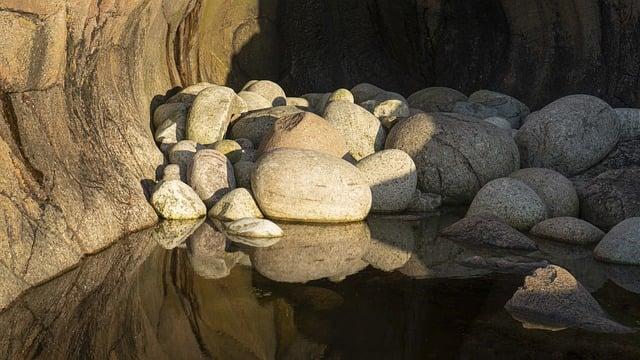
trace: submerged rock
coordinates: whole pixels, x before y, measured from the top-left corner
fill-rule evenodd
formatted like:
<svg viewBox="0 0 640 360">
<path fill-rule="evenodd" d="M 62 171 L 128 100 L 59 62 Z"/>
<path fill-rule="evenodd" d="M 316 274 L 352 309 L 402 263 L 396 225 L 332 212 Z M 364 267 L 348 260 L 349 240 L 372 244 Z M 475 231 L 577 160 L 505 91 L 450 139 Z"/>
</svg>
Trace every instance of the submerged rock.
<svg viewBox="0 0 640 360">
<path fill-rule="evenodd" d="M 590 331 L 608 333 L 627 333 L 634 332 L 634 330 L 610 320 L 597 302 L 589 293 L 569 272 L 562 268 L 554 265 L 543 268 L 537 269 L 534 274 L 525 278 L 524 286 L 519 288 L 505 306 L 506 310 L 515 318 L 523 323 L 525 327 L 552 330 L 558 330 L 568 328 L 578 328 Z"/>
<path fill-rule="evenodd" d="M 237 235 L 245 237 L 267 238 L 280 237 L 283 235 L 282 229 L 274 223 L 266 219 L 248 218 L 241 218 L 243 219 L 236 220 L 226 225 L 226 231 L 232 235 Z"/>
<path fill-rule="evenodd" d="M 537 249 L 536 244 L 526 236 L 505 223 L 500 219 L 495 217 L 478 215 L 466 217 L 440 231 L 441 235 L 451 240 L 473 245 L 488 245 L 506 249 L 533 250 Z"/>
<path fill-rule="evenodd" d="M 209 216 L 217 218 L 223 221 L 233 221 L 245 218 L 263 218 L 263 215 L 254 200 L 250 192 L 244 188 L 237 188 L 227 193 L 214 205 L 208 213 Z"/>
<path fill-rule="evenodd" d="M 619 264 L 640 266 L 640 217 L 634 217 L 625 220 L 618 224 L 609 231 L 598 244 L 594 251 L 594 256 L 599 260 Z"/>
<path fill-rule="evenodd" d="M 161 181 L 156 187 L 154 192 L 151 197 L 151 203 L 154 208 L 162 218 L 170 220 L 183 220 L 200 218 L 206 215 L 206 207 L 196 192 L 186 184 L 179 180 Z"/>
<path fill-rule="evenodd" d="M 192 234 L 187 241 L 188 256 L 194 272 L 200 276 L 207 279 L 218 279 L 223 278 L 229 275 L 232 269 L 242 257 L 241 252 L 226 252 L 227 240 L 224 234 L 216 229 L 214 225 L 207 220 Z"/>
<path fill-rule="evenodd" d="M 222 154 L 214 150 L 204 149 L 197 152 L 194 157 L 189 172 L 189 183 L 193 189 L 204 202 L 209 209 L 223 196 L 236 187 L 235 179 L 231 162 Z"/>
<path fill-rule="evenodd" d="M 444 87 L 430 87 L 416 92 L 409 96 L 408 100 L 410 107 L 422 110 L 428 113 L 433 112 L 449 112 L 453 111 L 454 106 L 458 101 L 467 101 L 467 96 L 456 90 Z"/>
<path fill-rule="evenodd" d="M 549 261 L 535 259 L 528 257 L 513 255 L 514 256 L 492 257 L 475 255 L 467 258 L 464 258 L 459 261 L 462 265 L 474 268 L 484 269 L 499 273 L 516 274 L 526 275 L 541 267 L 545 267 L 549 265 Z"/>
<path fill-rule="evenodd" d="M 571 217 L 557 217 L 542 221 L 534 226 L 530 231 L 531 235 L 538 237 L 561 242 L 571 244 L 582 245 L 598 243 L 602 239 L 605 234 L 602 230 L 583 220 Z"/>
<path fill-rule="evenodd" d="M 527 168 L 516 171 L 508 176 L 511 178 L 518 179 L 534 190 L 546 205 L 549 217 L 577 217 L 579 214 L 579 199 L 575 188 L 572 182 L 561 174 L 551 169 L 535 168 Z"/>
</svg>

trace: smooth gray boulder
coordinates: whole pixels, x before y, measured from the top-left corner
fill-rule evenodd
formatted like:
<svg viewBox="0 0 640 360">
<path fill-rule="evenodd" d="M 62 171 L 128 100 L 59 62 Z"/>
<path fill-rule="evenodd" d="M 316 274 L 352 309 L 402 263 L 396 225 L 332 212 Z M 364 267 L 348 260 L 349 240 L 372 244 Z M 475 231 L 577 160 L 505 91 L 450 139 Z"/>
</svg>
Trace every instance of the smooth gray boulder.
<svg viewBox="0 0 640 360">
<path fill-rule="evenodd" d="M 537 237 L 561 242 L 570 244 L 583 245 L 598 243 L 603 237 L 605 233 L 593 225 L 583 220 L 572 217 L 554 217 L 543 221 L 537 224 L 530 230 L 530 234 Z"/>
<path fill-rule="evenodd" d="M 486 108 L 494 109 L 496 115 L 505 118 L 510 123 L 512 128 L 516 129 L 520 128 L 522 121 L 529 115 L 530 111 L 527 106 L 516 98 L 497 92 L 486 90 L 479 90 L 469 96 L 469 102 L 470 102 L 482 105 Z"/>
<path fill-rule="evenodd" d="M 547 218 L 547 211 L 546 206 L 536 192 L 520 180 L 508 178 L 500 178 L 491 181 L 481 188 L 472 202 L 467 212 L 467 216 L 478 215 L 488 215 L 495 216 L 503 220 L 509 225 L 519 230 L 528 230 L 536 224 Z"/>
<path fill-rule="evenodd" d="M 372 202 L 371 211 L 378 212 L 395 212 L 405 210 L 412 200 L 416 190 L 417 182 L 417 174 L 415 165 L 410 156 L 401 150 L 393 149 L 388 149 L 370 155 L 359 161 L 356 165 L 366 179 L 371 189 L 372 195 Z"/>
<path fill-rule="evenodd" d="M 585 95 L 570 95 L 562 98 L 529 115 L 515 136 L 515 140 L 518 145 L 523 167 L 537 167 L 553 169 L 567 176 L 575 175 L 594 165 L 604 158 L 614 147 L 619 139 L 620 127 L 618 119 L 613 110 L 606 102 L 593 96 Z"/>
<path fill-rule="evenodd" d="M 272 81 L 268 80 L 251 80 L 240 90 L 244 91 L 248 91 L 256 93 L 260 95 L 264 98 L 273 106 L 281 106 L 286 104 L 286 95 L 283 89 L 276 83 Z"/>
<path fill-rule="evenodd" d="M 519 168 L 519 157 L 516 144 L 509 134 L 502 129 L 482 124 L 478 119 L 464 115 L 451 113 L 424 113 L 400 121 L 391 129 L 386 142 L 386 149 L 402 149 L 414 160 L 418 173 L 418 186 L 423 192 L 441 194 L 445 204 L 468 204 L 483 185 L 496 178 L 507 176 Z"/>
<path fill-rule="evenodd" d="M 625 220 L 613 227 L 603 238 L 598 244 L 594 250 L 594 256 L 599 260 L 612 263 L 627 265 L 633 265 L 640 266 L 640 217 L 634 217 Z"/>
<path fill-rule="evenodd" d="M 614 111 L 620 123 L 620 141 L 625 141 L 632 140 L 640 138 L 640 109 L 636 108 L 615 108 Z"/>
<path fill-rule="evenodd" d="M 367 83 L 361 83 L 356 85 L 350 90 L 354 97 L 354 103 L 361 103 L 365 101 L 370 100 L 380 93 L 384 92 L 384 90 L 374 85 Z"/>
<path fill-rule="evenodd" d="M 212 207 L 207 215 L 224 221 L 233 221 L 245 218 L 262 218 L 264 217 L 257 205 L 250 192 L 244 188 L 236 188 L 226 194 Z"/>
<path fill-rule="evenodd" d="M 204 149 L 196 152 L 190 167 L 188 179 L 189 179 L 189 184 L 198 195 L 204 202 L 209 210 L 220 198 L 236 187 L 235 179 L 232 164 L 224 155 L 214 150 L 208 149 Z"/>
<path fill-rule="evenodd" d="M 211 144 L 224 138 L 228 125 L 234 117 L 246 112 L 247 106 L 243 99 L 238 97 L 232 89 L 219 86 L 215 86 L 206 88 L 199 93 L 193 103 L 190 110 L 186 125 L 186 138 L 197 142 L 201 144 Z"/>
<path fill-rule="evenodd" d="M 161 181 L 156 187 L 151 197 L 150 203 L 159 215 L 163 218 L 169 220 L 181 220 L 196 219 L 205 216 L 206 212 L 206 207 L 196 192 L 186 184 L 179 180 Z"/>
<path fill-rule="evenodd" d="M 234 121 L 231 127 L 230 134 L 231 139 L 245 138 L 251 141 L 255 146 L 259 146 L 262 140 L 272 129 L 274 124 L 279 118 L 304 111 L 294 106 L 280 106 L 271 108 L 251 111 L 244 114 Z"/>
<path fill-rule="evenodd" d="M 464 218 L 445 228 L 440 231 L 441 236 L 445 237 L 451 240 L 466 244 L 475 245 L 485 245 L 508 249 L 525 250 L 537 250 L 535 242 L 530 239 L 525 235 L 521 233 L 507 224 L 501 219 L 493 216 L 479 215 L 473 215 Z"/>
<path fill-rule="evenodd" d="M 523 327 L 551 330 L 557 330 L 569 328 L 577 328 L 589 331 L 608 333 L 630 333 L 634 330 L 611 320 L 593 297 L 569 272 L 562 268 L 554 265 L 550 265 L 544 268 L 539 268 L 531 275 L 526 277 L 524 285 L 518 289 L 511 299 L 506 303 L 505 308 L 514 318 L 523 323 Z"/>
<path fill-rule="evenodd" d="M 485 106 L 484 105 L 468 101 L 460 101 L 455 103 L 453 107 L 452 112 L 472 116 L 480 119 L 484 119 L 499 116 L 498 112 L 493 108 Z"/>
<path fill-rule="evenodd" d="M 451 112 L 458 101 L 467 101 L 467 96 L 456 90 L 444 87 L 429 87 L 414 93 L 407 99 L 410 107 L 413 108 L 419 109 L 428 113 L 433 112 Z"/>
<path fill-rule="evenodd" d="M 547 207 L 549 217 L 564 217 L 562 216 L 577 217 L 579 214 L 579 199 L 575 187 L 571 181 L 561 174 L 551 169 L 537 168 L 521 169 L 509 175 L 510 178 L 518 179 L 523 182 L 536 192 L 543 201 Z"/>
</svg>

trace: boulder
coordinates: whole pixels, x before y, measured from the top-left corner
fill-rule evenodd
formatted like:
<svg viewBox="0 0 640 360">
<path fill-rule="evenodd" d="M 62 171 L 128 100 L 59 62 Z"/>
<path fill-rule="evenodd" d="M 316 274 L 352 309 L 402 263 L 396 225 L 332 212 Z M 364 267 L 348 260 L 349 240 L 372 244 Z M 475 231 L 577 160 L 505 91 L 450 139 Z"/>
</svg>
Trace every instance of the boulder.
<svg viewBox="0 0 640 360">
<path fill-rule="evenodd" d="M 594 251 L 594 256 L 599 260 L 612 263 L 627 265 L 633 265 L 640 266 L 640 217 L 632 217 L 621 222 L 612 228 L 602 239 L 598 244 Z"/>
<path fill-rule="evenodd" d="M 289 106 L 295 106 L 302 109 L 305 109 L 305 111 L 313 111 L 312 106 L 310 102 L 306 98 L 300 97 L 287 97 L 286 100 L 286 105 Z"/>
<path fill-rule="evenodd" d="M 634 108 L 615 108 L 614 111 L 619 121 L 620 125 L 620 141 L 625 141 L 632 140 L 640 138 L 640 109 Z"/>
<path fill-rule="evenodd" d="M 204 202 L 207 208 L 211 208 L 220 198 L 236 187 L 235 179 L 231 162 L 222 154 L 214 150 L 208 149 L 204 149 L 196 152 L 190 167 L 188 179 L 190 185 Z"/>
<path fill-rule="evenodd" d="M 504 307 L 515 318 L 523 323 L 526 328 L 534 328 L 552 330 L 558 330 L 568 328 L 577 328 L 595 332 L 614 333 L 630 333 L 634 330 L 610 320 L 604 311 L 591 295 L 569 272 L 562 268 L 554 265 L 550 265 L 544 268 L 539 268 L 531 275 L 526 277 L 524 286 L 520 287 Z"/>
<path fill-rule="evenodd" d="M 549 217 L 577 217 L 579 214 L 579 199 L 575 188 L 572 182 L 561 174 L 551 169 L 537 168 L 521 169 L 509 175 L 509 177 L 519 180 L 523 182 L 536 192 L 546 205 Z"/>
<path fill-rule="evenodd" d="M 240 144 L 233 140 L 225 139 L 215 142 L 206 148 L 208 148 L 217 151 L 222 154 L 226 156 L 232 164 L 233 164 L 241 160 L 243 152 Z"/>
<path fill-rule="evenodd" d="M 396 99 L 390 99 L 381 102 L 374 100 L 368 100 L 360 104 L 364 108 L 366 109 L 379 119 L 385 128 L 390 129 L 395 124 L 398 119 L 410 116 L 408 102 Z"/>
<path fill-rule="evenodd" d="M 191 107 L 187 121 L 186 128 L 186 133 L 187 139 L 193 140 L 201 144 L 211 144 L 224 138 L 228 126 L 232 118 L 241 114 L 246 111 L 247 106 L 242 98 L 238 97 L 232 89 L 224 87 L 217 86 L 204 89 L 198 94 Z"/>
<path fill-rule="evenodd" d="M 266 154 L 260 158 L 252 175 L 251 182 L 254 196 L 264 214 L 270 218 L 283 220 L 321 222 L 346 222 L 363 220 L 367 215 L 371 206 L 371 193 L 367 181 L 356 167 L 341 159 L 327 154 L 310 150 L 290 149 L 277 149 Z"/>
<path fill-rule="evenodd" d="M 181 180 L 181 171 L 179 166 L 175 164 L 169 164 L 164 167 L 163 171 L 162 178 L 163 181 L 174 180 Z"/>
<path fill-rule="evenodd" d="M 269 108 L 273 105 L 266 99 L 261 95 L 255 92 L 249 91 L 240 91 L 237 95 L 244 100 L 247 107 L 247 111 L 251 111 Z"/>
<path fill-rule="evenodd" d="M 329 103 L 326 107 L 324 113 L 324 118 L 336 128 L 343 136 L 349 149 L 350 154 L 355 160 L 359 160 L 383 148 L 385 140 L 386 132 L 384 128 L 378 119 L 365 109 L 355 104 L 342 100 L 338 100 Z"/>
<path fill-rule="evenodd" d="M 264 137 L 269 134 L 276 120 L 284 116 L 302 112 L 299 108 L 292 106 L 279 106 L 273 108 L 251 111 L 238 118 L 233 124 L 230 131 L 230 138 L 234 139 L 245 138 L 251 141 L 254 145 L 258 146 Z"/>
<path fill-rule="evenodd" d="M 636 217 L 640 216 L 640 167 L 607 171 L 599 175 L 588 182 L 582 187 L 578 187 L 580 202 L 581 218 L 604 230 L 610 229 L 627 218 Z"/>
<path fill-rule="evenodd" d="M 491 124 L 500 128 L 507 129 L 511 129 L 511 125 L 508 120 L 502 117 L 496 116 L 486 118 L 482 120 L 485 122 Z"/>
<path fill-rule="evenodd" d="M 263 218 L 263 214 L 258 207 L 250 192 L 244 188 L 236 188 L 226 194 L 212 207 L 208 213 L 209 216 L 225 221 L 233 221 L 245 218 Z"/>
<path fill-rule="evenodd" d="M 396 124 L 390 131 L 386 144 L 387 149 L 393 148 L 402 150 L 411 156 L 417 167 L 419 188 L 425 192 L 440 194 L 445 204 L 468 204 L 483 185 L 493 179 L 506 176 L 519 168 L 519 160 L 517 147 L 510 135 L 501 129 L 485 125 L 475 118 L 459 114 L 447 113 L 416 114 Z"/>
<path fill-rule="evenodd" d="M 522 167 L 539 167 L 553 169 L 567 176 L 571 176 L 581 172 L 596 164 L 610 152 L 618 141 L 620 128 L 618 119 L 613 110 L 607 103 L 595 97 L 587 95 L 571 95 L 555 101 L 540 110 L 530 114 L 516 135 L 515 139 L 520 151 Z"/>
<path fill-rule="evenodd" d="M 248 218 L 243 218 L 234 221 L 226 225 L 226 230 L 229 234 L 247 237 L 255 237 L 266 238 L 281 237 L 283 233 L 282 229 L 274 223 L 266 219 Z"/>
<path fill-rule="evenodd" d="M 187 87 L 183 89 L 178 93 L 167 100 L 167 103 L 184 103 L 190 106 L 194 101 L 198 94 L 203 90 L 207 88 L 214 87 L 218 87 L 218 85 L 206 82 L 201 82 Z"/>
<path fill-rule="evenodd" d="M 234 175 L 236 182 L 237 187 L 248 189 L 251 189 L 251 179 L 252 173 L 256 167 L 256 164 L 253 162 L 242 160 L 233 165 Z"/>
<path fill-rule="evenodd" d="M 365 101 L 370 100 L 380 93 L 384 92 L 384 90 L 374 85 L 367 83 L 361 83 L 351 88 L 351 93 L 353 94 L 355 103 L 361 103 Z"/>
<path fill-rule="evenodd" d="M 187 118 L 190 106 L 189 104 L 181 103 L 167 103 L 157 107 L 153 114 L 153 125 L 156 130 L 163 124 L 168 120 L 170 120 L 174 123 L 186 124 L 186 118 Z"/>
<path fill-rule="evenodd" d="M 329 97 L 327 101 L 327 103 L 340 100 L 349 102 L 354 103 L 354 96 L 349 90 L 342 88 L 334 91 Z"/>
<path fill-rule="evenodd" d="M 328 122 L 319 116 L 309 112 L 301 112 L 279 118 L 274 124 L 270 133 L 263 140 L 258 150 L 258 156 L 278 148 L 285 148 L 306 149 L 321 152 L 341 158 L 348 157 L 349 151 L 345 142 L 340 132 Z"/>
<path fill-rule="evenodd" d="M 370 155 L 359 161 L 356 165 L 366 179 L 371 189 L 372 197 L 372 202 L 371 211 L 378 212 L 393 212 L 405 210 L 412 200 L 416 190 L 417 182 L 417 174 L 415 165 L 411 157 L 401 150 L 393 149 L 388 149 Z"/>
<path fill-rule="evenodd" d="M 413 108 L 419 109 L 428 113 L 433 112 L 452 112 L 455 104 L 460 101 L 467 101 L 467 96 L 456 90 L 444 87 L 429 87 L 414 93 L 407 99 L 410 107 Z"/>
<path fill-rule="evenodd" d="M 602 239 L 605 234 L 604 232 L 586 221 L 572 217 L 554 217 L 543 221 L 537 224 L 530 230 L 530 234 L 537 237 L 570 244 L 583 245 L 598 243 Z"/>
<path fill-rule="evenodd" d="M 522 121 L 529 115 L 530 111 L 526 105 L 517 99 L 501 93 L 487 90 L 479 90 L 469 96 L 469 102 L 475 103 L 494 110 L 497 116 L 503 117 L 510 123 L 512 128 L 516 129 L 520 128 Z"/>
<path fill-rule="evenodd" d="M 580 174 L 572 178 L 577 187 L 591 180 L 595 177 L 609 170 L 613 170 L 636 167 L 640 167 L 640 138 L 634 140 L 620 141 L 610 153 L 602 160 L 597 164 Z"/>
<path fill-rule="evenodd" d="M 498 113 L 496 109 L 480 104 L 468 101 L 459 101 L 454 104 L 452 111 L 456 113 L 472 116 L 480 119 L 484 119 L 498 116 Z"/>
<path fill-rule="evenodd" d="M 280 106 L 285 105 L 286 101 L 286 95 L 283 89 L 276 83 L 272 81 L 266 80 L 254 80 L 247 83 L 242 89 L 242 91 L 248 91 L 256 93 L 260 95 L 264 98 L 273 106 Z"/>
<path fill-rule="evenodd" d="M 547 218 L 547 212 L 546 205 L 533 189 L 528 186 L 522 181 L 510 178 L 500 178 L 491 181 L 481 188 L 472 202 L 467 212 L 467 216 L 478 215 L 488 215 L 495 216 L 503 220 L 509 225 L 519 230 L 528 230 L 536 224 Z"/>
<path fill-rule="evenodd" d="M 206 212 L 206 207 L 194 190 L 186 184 L 179 180 L 161 181 L 156 187 L 151 197 L 150 203 L 156 211 L 162 218 L 170 220 L 181 220 L 194 219 L 205 216 Z"/>
<path fill-rule="evenodd" d="M 465 244 L 491 246 L 508 249 L 525 250 L 536 250 L 537 246 L 531 239 L 505 223 L 499 218 L 491 216 L 481 215 L 473 215 L 464 218 L 449 226 L 441 230 L 440 233 L 445 238 Z"/>
<path fill-rule="evenodd" d="M 181 177 L 183 181 L 187 182 L 189 168 L 193 159 L 193 157 L 198 149 L 198 145 L 195 141 L 191 140 L 183 140 L 173 145 L 169 150 L 168 157 L 169 163 L 178 165 L 180 167 L 180 171 Z"/>
</svg>

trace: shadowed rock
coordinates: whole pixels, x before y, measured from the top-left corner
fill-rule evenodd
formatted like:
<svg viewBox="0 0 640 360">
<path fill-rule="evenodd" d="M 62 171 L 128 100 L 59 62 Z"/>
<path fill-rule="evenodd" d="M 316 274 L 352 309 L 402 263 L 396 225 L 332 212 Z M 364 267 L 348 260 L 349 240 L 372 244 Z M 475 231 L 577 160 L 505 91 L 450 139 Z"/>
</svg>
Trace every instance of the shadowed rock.
<svg viewBox="0 0 640 360">
<path fill-rule="evenodd" d="M 488 245 L 508 249 L 531 250 L 537 249 L 536 243 L 515 229 L 505 223 L 500 219 L 496 217 L 483 215 L 472 215 L 464 218 L 440 231 L 440 234 L 448 239 L 471 245 Z"/>
</svg>

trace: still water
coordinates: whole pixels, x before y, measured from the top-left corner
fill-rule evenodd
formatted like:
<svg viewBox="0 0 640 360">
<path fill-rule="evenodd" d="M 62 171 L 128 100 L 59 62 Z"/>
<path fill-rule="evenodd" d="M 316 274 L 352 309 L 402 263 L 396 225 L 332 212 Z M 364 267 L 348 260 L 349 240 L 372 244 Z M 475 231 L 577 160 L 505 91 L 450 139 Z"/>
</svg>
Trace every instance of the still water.
<svg viewBox="0 0 640 360">
<path fill-rule="evenodd" d="M 640 327 L 640 272 L 639 268 L 609 266 L 593 261 L 590 249 L 540 242 L 538 252 L 508 252 L 482 248 L 466 248 L 437 236 L 439 229 L 459 219 L 459 211 L 452 210 L 438 216 L 372 217 L 365 223 L 320 226 L 316 225 L 282 224 L 286 237 L 271 247 L 257 248 L 224 237 L 211 222 L 165 223 L 135 234 L 84 260 L 80 266 L 41 286 L 33 288 L 0 315 L 0 359 L 451 359 L 503 358 L 508 359 L 566 358 L 609 359 L 640 359 L 640 335 L 597 334 L 573 329 L 557 331 L 527 329 L 503 308 L 523 281 L 525 273 L 548 262 L 565 267 L 588 289 L 612 319 L 630 327 Z"/>
</svg>

